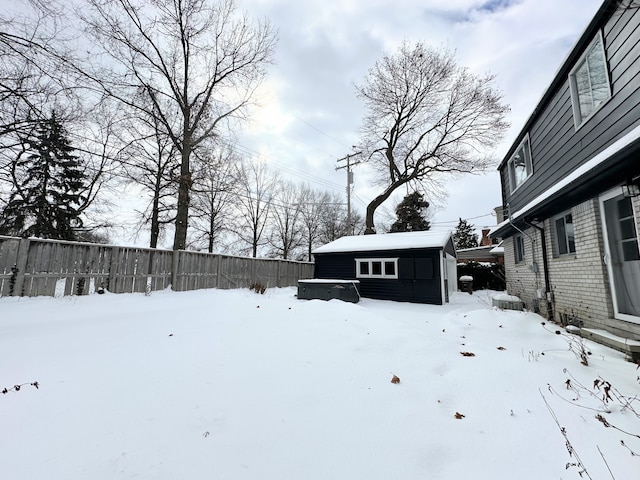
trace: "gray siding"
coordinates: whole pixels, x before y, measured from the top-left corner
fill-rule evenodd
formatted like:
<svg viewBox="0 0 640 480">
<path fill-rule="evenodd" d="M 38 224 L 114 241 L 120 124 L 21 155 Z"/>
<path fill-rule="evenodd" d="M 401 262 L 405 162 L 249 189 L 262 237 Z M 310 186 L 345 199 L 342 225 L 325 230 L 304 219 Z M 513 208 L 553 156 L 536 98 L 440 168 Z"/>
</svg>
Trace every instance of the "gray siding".
<svg viewBox="0 0 640 480">
<path fill-rule="evenodd" d="M 506 161 L 501 169 L 504 203 L 510 205 L 511 212 L 515 212 L 548 189 L 640 123 L 640 27 L 640 9 L 634 8 L 615 12 L 604 25 L 602 29 L 611 82 L 612 96 L 596 113 L 576 130 L 574 121 L 568 76 L 564 74 L 565 80 L 534 120 L 529 131 L 534 174 L 514 193 L 510 193 Z M 573 64 L 566 67 L 571 70 Z"/>
</svg>

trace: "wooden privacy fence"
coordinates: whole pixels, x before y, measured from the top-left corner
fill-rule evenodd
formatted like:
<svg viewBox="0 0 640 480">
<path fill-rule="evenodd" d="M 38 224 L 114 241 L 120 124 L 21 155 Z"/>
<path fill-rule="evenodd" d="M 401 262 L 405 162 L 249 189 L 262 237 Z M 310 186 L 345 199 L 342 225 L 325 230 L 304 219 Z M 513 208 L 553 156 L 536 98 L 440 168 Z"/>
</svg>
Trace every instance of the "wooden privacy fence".
<svg viewBox="0 0 640 480">
<path fill-rule="evenodd" d="M 103 289 L 113 293 L 149 292 L 170 287 L 176 291 L 182 291 L 209 288 L 246 288 L 254 284 L 261 284 L 267 287 L 294 286 L 299 279 L 313 278 L 313 263 L 271 259 L 260 259 L 184 251 L 174 251 L 38 239 L 28 239 L 0 236 L 0 296 L 39 296 L 85 295 Z"/>
</svg>

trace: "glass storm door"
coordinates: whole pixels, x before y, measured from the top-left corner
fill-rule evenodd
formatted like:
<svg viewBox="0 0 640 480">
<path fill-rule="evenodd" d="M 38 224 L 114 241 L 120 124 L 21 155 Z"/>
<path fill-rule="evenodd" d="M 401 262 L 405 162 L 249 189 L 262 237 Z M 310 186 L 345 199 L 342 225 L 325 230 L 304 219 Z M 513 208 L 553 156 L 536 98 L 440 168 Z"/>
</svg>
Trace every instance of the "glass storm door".
<svg viewBox="0 0 640 480">
<path fill-rule="evenodd" d="M 640 252 L 638 238 L 638 231 L 634 213 L 632 199 L 622 195 L 618 189 L 601 197 L 601 208 L 604 226 L 605 240 L 607 251 L 605 258 L 609 272 L 615 312 L 615 317 L 640 324 Z"/>
</svg>

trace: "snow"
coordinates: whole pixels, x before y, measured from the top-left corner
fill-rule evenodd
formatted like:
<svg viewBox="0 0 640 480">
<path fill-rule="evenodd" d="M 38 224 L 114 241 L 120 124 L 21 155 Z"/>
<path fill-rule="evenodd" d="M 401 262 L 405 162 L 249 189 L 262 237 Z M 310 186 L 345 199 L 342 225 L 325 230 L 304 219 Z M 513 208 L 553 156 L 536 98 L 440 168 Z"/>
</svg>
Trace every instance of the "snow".
<svg viewBox="0 0 640 480">
<path fill-rule="evenodd" d="M 342 284 L 340 283 L 349 284 L 360 284 L 359 280 L 354 280 L 334 279 L 306 279 L 302 280 L 299 280 L 298 283 L 304 283 L 319 284 L 323 283 L 332 284 Z"/>
<path fill-rule="evenodd" d="M 508 224 L 517 219 L 523 216 L 546 200 L 567 187 L 594 169 L 620 151 L 634 142 L 640 139 L 640 125 L 622 137 L 603 150 L 591 159 L 576 169 L 542 194 L 534 199 L 517 211 L 510 215 L 510 218 L 502 222 L 498 225 L 492 228 L 489 234 L 491 236 Z"/>
<path fill-rule="evenodd" d="M 450 230 L 436 229 L 427 231 L 390 233 L 373 235 L 347 236 L 343 237 L 315 249 L 312 253 L 335 253 L 369 251 L 380 251 L 401 249 L 445 247 L 452 234 Z"/>
<path fill-rule="evenodd" d="M 334 479 L 527 480 L 580 478 L 577 467 L 564 468 L 577 459 L 569 455 L 554 414 L 592 479 L 611 478 L 598 447 L 616 479 L 638 478 L 640 462 L 628 449 L 640 454 L 640 439 L 606 426 L 595 417 L 600 413 L 612 426 L 640 435 L 640 419 L 618 401 L 600 402 L 603 392 L 592 388 L 595 379 L 603 378 L 624 396 L 638 395 L 640 372 L 618 352 L 587 340 L 589 366 L 582 365 L 570 349 L 577 337 L 555 334 L 556 326 L 542 324 L 542 318 L 530 312 L 501 311 L 489 306 L 492 292 L 454 293 L 449 304 L 437 306 L 364 299 L 359 303 L 295 299 L 295 288 L 269 289 L 262 295 L 246 290 L 210 290 L 53 298 L 0 298 L 0 389 L 23 383 L 23 388 L 0 396 L 0 464 L 3 478 L 63 480 L 150 479 Z M 639 400 L 631 400 L 631 407 L 640 412 Z M 390 383 L 393 375 L 400 377 L 400 384 Z"/>
<path fill-rule="evenodd" d="M 476 252 L 480 251 L 489 250 L 491 249 L 491 245 L 481 245 L 483 246 L 474 247 L 470 248 L 458 249 L 457 250 L 458 253 L 463 252 Z"/>
<path fill-rule="evenodd" d="M 605 330 L 599 329 L 583 329 L 593 334 L 609 339 L 610 341 L 632 346 L 636 347 L 640 347 L 640 341 L 631 340 L 611 333 Z"/>
<path fill-rule="evenodd" d="M 496 293 L 491 296 L 493 299 L 501 301 L 510 302 L 520 302 L 522 301 L 519 297 L 500 292 L 502 293 Z"/>
</svg>

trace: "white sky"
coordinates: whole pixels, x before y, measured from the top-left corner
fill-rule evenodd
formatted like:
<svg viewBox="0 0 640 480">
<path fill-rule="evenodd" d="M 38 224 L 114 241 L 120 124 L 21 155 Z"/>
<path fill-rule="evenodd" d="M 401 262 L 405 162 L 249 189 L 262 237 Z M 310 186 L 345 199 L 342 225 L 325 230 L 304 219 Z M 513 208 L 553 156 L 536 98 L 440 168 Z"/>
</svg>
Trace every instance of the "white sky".
<svg viewBox="0 0 640 480">
<path fill-rule="evenodd" d="M 494 156 L 498 164 L 554 75 L 567 53 L 601 4 L 601 0 L 401 0 L 308 0 L 301 2 L 290 0 L 237 0 L 238 6 L 254 18 L 268 18 L 278 30 L 280 39 L 275 56 L 276 62 L 261 90 L 261 109 L 255 111 L 252 121 L 240 135 L 240 150 L 249 156 L 259 155 L 294 180 L 311 182 L 313 186 L 345 194 L 346 170 L 335 171 L 336 160 L 352 152 L 352 146 L 356 144 L 363 111 L 360 101 L 356 98 L 354 84 L 360 83 L 369 68 L 386 52 L 394 52 L 403 40 L 438 46 L 445 45 L 456 50 L 459 63 L 480 74 L 490 72 L 497 75 L 496 84 L 512 110 L 508 120 L 513 124 Z M 455 227 L 459 217 L 469 219 L 477 228 L 494 225 L 493 208 L 501 204 L 499 176 L 495 170 L 483 175 L 470 175 L 447 183 L 448 198 L 430 207 L 432 226 Z M 370 173 L 365 165 L 355 167 L 353 208 L 364 214 L 366 205 L 380 190 L 370 186 Z M 391 213 L 406 191 L 402 191 L 383 206 Z M 376 215 L 377 225 L 385 221 L 384 215 Z"/>
<path fill-rule="evenodd" d="M 246 11 L 251 19 L 269 19 L 279 32 L 274 64 L 259 91 L 259 106 L 252 111 L 251 119 L 237 135 L 239 151 L 247 157 L 258 156 L 291 180 L 310 183 L 313 187 L 339 193 L 346 200 L 346 171 L 336 170 L 337 160 L 353 152 L 352 146 L 357 144 L 363 111 L 361 102 L 356 98 L 354 85 L 361 82 L 369 69 L 386 52 L 394 52 L 403 40 L 447 47 L 456 50 L 458 62 L 479 74 L 490 72 L 496 75 L 496 85 L 512 109 L 508 119 L 512 126 L 494 154 L 497 166 L 572 46 L 603 0 L 339 0 L 236 0 L 239 10 Z M 459 218 L 466 218 L 478 229 L 496 225 L 493 208 L 501 204 L 499 175 L 494 168 L 487 173 L 446 181 L 447 199 L 428 198 L 431 203 L 428 213 L 433 227 L 455 228 Z M 363 215 L 367 205 L 381 190 L 371 185 L 371 171 L 365 164 L 356 166 L 351 208 Z M 407 191 L 401 190 L 378 209 L 375 221 L 379 228 L 393 223 L 395 207 Z M 134 191 L 132 200 L 120 199 L 117 216 L 122 225 L 128 224 L 137 198 Z M 129 233 L 119 243 L 146 243 L 146 233 L 136 239 Z M 15 0 L 0 0 L 0 5 L 20 9 Z M 164 241 L 170 244 L 170 234 Z"/>
</svg>

